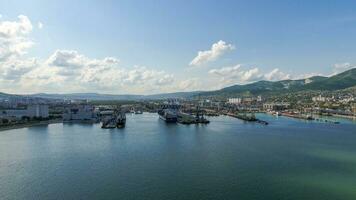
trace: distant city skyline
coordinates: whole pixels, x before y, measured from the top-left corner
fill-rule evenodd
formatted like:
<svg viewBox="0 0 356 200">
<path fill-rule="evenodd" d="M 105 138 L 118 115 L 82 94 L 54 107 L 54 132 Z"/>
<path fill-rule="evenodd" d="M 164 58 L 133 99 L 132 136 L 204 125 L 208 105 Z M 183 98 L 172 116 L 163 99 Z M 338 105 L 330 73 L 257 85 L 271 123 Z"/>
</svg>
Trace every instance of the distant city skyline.
<svg viewBox="0 0 356 200">
<path fill-rule="evenodd" d="M 355 1 L 195 1 L 89 1 L 18 1 L 0 0 L 0 92 L 24 94 L 37 93 L 64 93 L 91 92 L 113 94 L 150 94 L 170 92 L 205 90 L 212 90 L 236 84 L 244 84 L 260 80 L 274 81 L 288 79 L 300 79 L 315 75 L 329 76 L 355 67 L 356 25 Z"/>
</svg>

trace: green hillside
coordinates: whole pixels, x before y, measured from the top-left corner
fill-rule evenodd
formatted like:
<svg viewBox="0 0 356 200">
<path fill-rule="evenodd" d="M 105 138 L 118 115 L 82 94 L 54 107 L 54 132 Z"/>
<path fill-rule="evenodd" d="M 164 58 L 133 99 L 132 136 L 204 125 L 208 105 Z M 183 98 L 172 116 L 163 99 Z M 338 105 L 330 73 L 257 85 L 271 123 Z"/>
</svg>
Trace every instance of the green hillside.
<svg viewBox="0 0 356 200">
<path fill-rule="evenodd" d="M 285 80 L 273 82 L 271 81 L 260 81 L 244 85 L 235 85 L 218 90 L 214 91 L 204 92 L 199 95 L 202 96 L 222 96 L 226 97 L 239 95 L 239 96 L 262 95 L 282 94 L 289 92 L 295 92 L 311 90 L 319 91 L 320 90 L 331 91 L 336 90 L 340 90 L 355 86 L 356 86 L 356 68 L 355 68 L 330 77 L 316 76 L 305 79 L 295 80 Z"/>
</svg>

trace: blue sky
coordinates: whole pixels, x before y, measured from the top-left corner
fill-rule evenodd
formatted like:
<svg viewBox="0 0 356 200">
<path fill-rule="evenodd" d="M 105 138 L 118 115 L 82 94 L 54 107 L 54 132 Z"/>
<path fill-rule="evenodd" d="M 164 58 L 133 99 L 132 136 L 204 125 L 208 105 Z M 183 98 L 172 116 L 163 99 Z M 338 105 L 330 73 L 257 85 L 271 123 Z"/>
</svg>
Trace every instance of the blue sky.
<svg viewBox="0 0 356 200">
<path fill-rule="evenodd" d="M 270 80 L 301 78 L 317 74 L 328 75 L 353 67 L 356 62 L 356 1 L 350 1 L 231 1 L 132 1 L 4 1 L 0 0 L 0 20 L 3 24 L 0 29 L 7 30 L 4 22 L 22 23 L 17 16 L 24 15 L 30 22 L 33 27 L 24 34 L 17 31 L 20 35 L 10 36 L 31 41 L 32 45 L 22 49 L 20 54 L 10 56 L 0 61 L 0 90 L 13 93 L 34 92 L 100 92 L 120 94 L 125 93 L 141 93 L 146 94 L 164 92 L 216 89 L 233 84 L 243 84 L 263 79 Z M 198 65 L 189 65 L 197 56 L 199 51 L 208 53 Z M 107 57 L 118 59 L 115 63 L 105 63 Z M 6 46 L 3 38 L 3 55 L 6 49 L 11 53 L 11 48 Z M 217 44 L 217 51 L 210 51 L 213 44 Z M 13 63 L 20 59 L 23 63 Z M 43 24 L 42 29 L 37 25 Z M 12 42 L 19 39 L 11 39 Z"/>
</svg>

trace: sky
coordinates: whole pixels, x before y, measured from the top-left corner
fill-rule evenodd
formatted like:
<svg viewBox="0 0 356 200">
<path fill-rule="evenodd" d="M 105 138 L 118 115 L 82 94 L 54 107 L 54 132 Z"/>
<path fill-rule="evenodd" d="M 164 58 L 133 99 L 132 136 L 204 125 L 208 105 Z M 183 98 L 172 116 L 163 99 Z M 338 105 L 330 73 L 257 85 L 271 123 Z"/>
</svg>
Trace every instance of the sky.
<svg viewBox="0 0 356 200">
<path fill-rule="evenodd" d="M 92 92 L 112 94 L 149 94 L 184 91 L 213 90 L 236 84 L 245 84 L 261 80 L 277 81 L 287 79 L 299 79 L 317 75 L 329 76 L 356 67 L 356 1 L 316 0 L 269 0 L 248 0 L 244 1 L 234 0 L 196 0 L 192 1 L 184 0 L 171 1 L 157 0 L 144 0 L 90 1 L 78 0 L 44 1 L 34 0 L 30 1 L 0 0 L 0 92 L 20 94 L 41 93 L 65 93 Z"/>
</svg>

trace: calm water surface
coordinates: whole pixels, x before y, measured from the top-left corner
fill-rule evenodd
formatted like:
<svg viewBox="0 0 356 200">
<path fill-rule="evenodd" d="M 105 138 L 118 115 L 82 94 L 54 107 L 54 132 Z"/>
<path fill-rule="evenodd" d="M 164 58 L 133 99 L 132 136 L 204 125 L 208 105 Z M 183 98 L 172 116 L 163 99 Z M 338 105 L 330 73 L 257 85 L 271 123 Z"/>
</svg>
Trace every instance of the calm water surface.
<svg viewBox="0 0 356 200">
<path fill-rule="evenodd" d="M 102 130 L 99 125 L 53 124 L 48 126 L 25 128 L 0 132 L 0 199 L 172 199 L 264 199 L 305 199 L 356 199 L 356 125 L 344 119 L 340 125 L 303 121 L 281 117 L 277 118 L 265 115 L 258 116 L 270 122 L 268 126 L 250 123 L 227 117 L 212 117 L 210 125 L 171 125 L 159 120 L 157 114 L 144 114 L 142 115 L 128 115 L 126 129 Z"/>
</svg>

